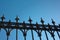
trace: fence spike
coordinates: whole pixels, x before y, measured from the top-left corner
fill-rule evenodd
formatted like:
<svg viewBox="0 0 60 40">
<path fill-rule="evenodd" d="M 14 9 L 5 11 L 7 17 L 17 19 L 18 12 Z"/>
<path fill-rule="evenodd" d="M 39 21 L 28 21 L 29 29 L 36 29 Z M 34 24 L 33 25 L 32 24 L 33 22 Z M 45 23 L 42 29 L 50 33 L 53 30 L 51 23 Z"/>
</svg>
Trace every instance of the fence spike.
<svg viewBox="0 0 60 40">
<path fill-rule="evenodd" d="M 39 28 L 39 26 L 37 22 L 36 23 L 36 27 Z"/>
<path fill-rule="evenodd" d="M 52 19 L 52 24 L 56 25 L 55 24 L 55 22 L 52 18 L 51 21 Z"/>
<path fill-rule="evenodd" d="M 3 16 L 2 15 L 1 19 L 3 22 L 5 18 L 4 15 L 4 13 Z"/>
<path fill-rule="evenodd" d="M 11 21 L 12 20 L 9 20 L 9 24 Z"/>
<path fill-rule="evenodd" d="M 17 15 L 15 19 L 16 21 L 17 23 L 19 19 Z"/>
<path fill-rule="evenodd" d="M 29 20 L 28 20 L 31 24 L 32 20 L 29 15 Z"/>
<path fill-rule="evenodd" d="M 44 21 L 41 16 L 41 22 L 43 25 Z"/>
</svg>

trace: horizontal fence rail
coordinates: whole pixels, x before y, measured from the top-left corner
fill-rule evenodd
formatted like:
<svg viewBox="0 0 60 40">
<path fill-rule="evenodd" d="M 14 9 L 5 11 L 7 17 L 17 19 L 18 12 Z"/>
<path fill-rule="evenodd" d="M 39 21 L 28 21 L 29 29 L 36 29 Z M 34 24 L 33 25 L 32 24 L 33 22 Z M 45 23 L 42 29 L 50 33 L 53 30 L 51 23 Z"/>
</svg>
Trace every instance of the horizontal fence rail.
<svg viewBox="0 0 60 40">
<path fill-rule="evenodd" d="M 19 30 L 22 31 L 23 34 L 24 40 L 26 40 L 26 35 L 27 35 L 27 32 L 28 30 L 31 30 L 32 40 L 34 40 L 33 30 L 36 31 L 36 33 L 38 34 L 38 36 L 40 38 L 40 40 L 42 40 L 42 38 L 41 38 L 41 33 L 43 31 L 45 32 L 46 38 L 47 40 L 50 40 L 48 38 L 47 32 L 49 32 L 51 35 L 52 38 L 53 38 L 53 40 L 55 40 L 55 38 L 54 38 L 54 33 L 56 31 L 59 38 L 60 39 L 60 34 L 59 33 L 60 32 L 60 24 L 58 25 L 55 24 L 55 21 L 52 19 L 52 23 L 53 25 L 51 25 L 48 23 L 48 24 L 44 24 L 44 20 L 41 18 L 41 24 L 39 24 L 36 22 L 36 24 L 32 24 L 32 19 L 29 17 L 29 20 L 28 19 L 29 23 L 25 23 L 25 21 L 23 21 L 23 23 L 18 22 L 19 20 L 18 16 L 15 18 L 16 22 L 11 22 L 11 20 L 8 21 L 7 23 L 6 21 L 3 20 L 5 19 L 4 15 L 2 17 L 0 17 L 1 21 L 0 21 L 0 30 L 3 29 L 6 31 L 6 34 L 7 34 L 7 40 L 9 40 L 9 36 L 12 30 L 14 29 L 16 29 L 16 40 L 18 40 L 18 28 Z M 46 31 L 47 31 L 47 32 Z"/>
</svg>

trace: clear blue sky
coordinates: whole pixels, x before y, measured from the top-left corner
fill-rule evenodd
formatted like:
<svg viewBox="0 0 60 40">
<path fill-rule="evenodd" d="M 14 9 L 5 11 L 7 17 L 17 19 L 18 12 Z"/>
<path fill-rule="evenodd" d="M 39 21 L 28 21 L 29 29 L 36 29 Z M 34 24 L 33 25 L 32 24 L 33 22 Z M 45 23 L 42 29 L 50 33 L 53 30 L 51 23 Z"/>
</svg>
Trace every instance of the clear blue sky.
<svg viewBox="0 0 60 40">
<path fill-rule="evenodd" d="M 15 18 L 16 16 L 19 16 L 20 19 L 19 22 L 23 22 L 24 21 L 28 22 L 29 15 L 32 19 L 34 24 L 37 21 L 38 23 L 40 23 L 40 18 L 42 17 L 45 20 L 45 24 L 50 23 L 50 24 L 53 24 L 51 23 L 51 18 L 53 18 L 56 21 L 56 24 L 59 24 L 60 23 L 60 0 L 0 0 L 0 18 L 4 14 L 6 18 L 5 21 L 8 21 L 9 19 L 11 19 L 11 21 L 14 21 L 15 22 Z M 2 35 L 0 35 L 0 37 L 1 39 L 0 40 L 6 40 L 6 38 L 4 36 L 7 36 L 4 34 L 6 32 L 2 29 L 3 31 L 2 30 L 0 34 L 2 34 Z M 15 31 L 14 30 L 12 31 L 11 36 L 9 40 L 14 40 L 15 39 Z M 19 34 L 20 35 L 19 38 L 21 38 L 21 40 L 22 40 L 22 38 L 23 36 L 21 37 L 21 35 L 20 34 L 23 34 L 20 31 Z M 39 40 L 38 36 L 37 38 L 35 37 L 35 40 Z M 28 35 L 31 36 L 31 34 L 28 32 L 29 33 Z M 27 40 L 30 39 L 30 37 L 27 38 Z M 46 38 L 43 38 L 43 40 L 45 40 Z M 58 39 L 59 40 L 56 36 L 56 40 Z M 43 37 L 45 34 L 43 34 Z M 49 39 L 49 40 L 52 40 L 52 39 Z M 34 32 L 35 33 L 35 32 Z M 43 32 L 42 32 L 43 33 Z M 14 34 L 14 35 L 13 34 Z M 12 35 L 13 35 L 13 36 Z"/>
</svg>

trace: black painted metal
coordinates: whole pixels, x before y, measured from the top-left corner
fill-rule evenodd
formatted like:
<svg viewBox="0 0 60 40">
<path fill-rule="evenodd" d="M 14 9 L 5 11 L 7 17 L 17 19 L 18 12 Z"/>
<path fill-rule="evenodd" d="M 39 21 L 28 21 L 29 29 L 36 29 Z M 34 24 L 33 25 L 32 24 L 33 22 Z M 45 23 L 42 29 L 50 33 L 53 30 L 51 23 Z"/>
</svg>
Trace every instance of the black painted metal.
<svg viewBox="0 0 60 40">
<path fill-rule="evenodd" d="M 7 22 L 3 20 L 5 19 L 4 14 L 1 18 L 0 25 L 0 31 L 2 27 L 6 32 L 7 38 L 7 40 L 9 40 L 9 36 L 11 31 L 14 29 L 16 29 L 16 40 L 18 40 L 18 29 L 22 31 L 23 32 L 24 40 L 26 40 L 27 31 L 30 30 L 31 30 L 32 38 L 32 40 L 34 40 L 34 36 L 33 33 L 34 35 L 33 30 L 37 32 L 38 36 L 40 39 L 41 40 L 42 40 L 41 36 L 43 35 L 41 35 L 42 31 L 44 31 L 46 36 L 46 39 L 49 40 L 48 37 L 47 33 L 48 31 L 51 35 L 53 39 L 54 40 L 55 40 L 54 35 L 55 30 L 56 31 L 59 38 L 60 40 L 60 33 L 59 35 L 60 29 L 60 25 L 55 25 L 55 22 L 52 18 L 52 24 L 54 25 L 50 25 L 48 22 L 48 24 L 44 24 L 44 21 L 41 17 L 41 23 L 43 24 L 38 24 L 36 21 L 36 24 L 32 24 L 32 20 L 29 16 L 29 21 L 28 19 L 29 23 L 25 23 L 25 21 L 22 22 L 24 23 L 19 23 L 18 20 L 19 20 L 18 16 L 15 18 L 16 22 L 11 22 L 11 20 L 10 20 Z"/>
</svg>

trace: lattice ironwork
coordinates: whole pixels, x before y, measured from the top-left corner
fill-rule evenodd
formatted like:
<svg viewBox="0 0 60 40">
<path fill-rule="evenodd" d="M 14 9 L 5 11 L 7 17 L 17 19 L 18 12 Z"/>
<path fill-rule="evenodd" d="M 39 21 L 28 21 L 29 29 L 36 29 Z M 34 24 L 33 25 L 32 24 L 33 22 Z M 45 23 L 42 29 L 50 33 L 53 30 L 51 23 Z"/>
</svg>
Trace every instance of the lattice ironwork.
<svg viewBox="0 0 60 40">
<path fill-rule="evenodd" d="M 28 19 L 29 23 L 25 23 L 25 21 L 23 21 L 23 23 L 18 22 L 19 20 L 18 16 L 15 18 L 16 22 L 11 22 L 11 20 L 10 20 L 7 22 L 3 20 L 5 19 L 4 14 L 1 18 L 0 25 L 0 30 L 3 29 L 6 31 L 7 39 L 8 40 L 9 40 L 9 38 L 10 34 L 13 29 L 16 29 L 16 40 L 18 40 L 18 28 L 21 32 L 22 31 L 24 38 L 24 40 L 26 40 L 27 31 L 30 30 L 31 30 L 32 38 L 32 40 L 34 40 L 33 30 L 37 32 L 38 36 L 40 39 L 41 40 L 42 40 L 41 36 L 41 32 L 44 31 L 46 36 L 46 39 L 49 40 L 47 34 L 48 31 L 50 33 L 52 38 L 54 39 L 52 40 L 55 40 L 54 35 L 55 30 L 56 31 L 59 38 L 60 40 L 60 33 L 59 35 L 60 29 L 60 24 L 58 25 L 56 25 L 54 20 L 52 18 L 52 24 L 54 25 L 50 25 L 48 22 L 47 26 L 45 23 L 44 25 L 44 21 L 41 17 L 41 22 L 40 20 L 41 24 L 38 24 L 36 21 L 36 24 L 32 24 L 32 20 L 29 16 L 29 21 Z M 46 31 L 47 31 L 47 32 L 46 33 Z"/>
</svg>

